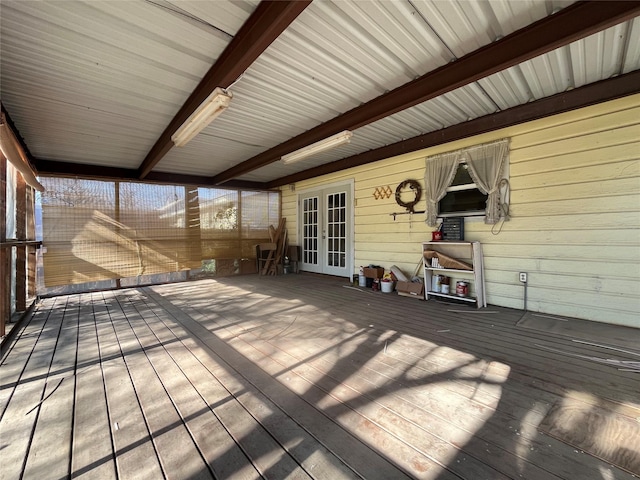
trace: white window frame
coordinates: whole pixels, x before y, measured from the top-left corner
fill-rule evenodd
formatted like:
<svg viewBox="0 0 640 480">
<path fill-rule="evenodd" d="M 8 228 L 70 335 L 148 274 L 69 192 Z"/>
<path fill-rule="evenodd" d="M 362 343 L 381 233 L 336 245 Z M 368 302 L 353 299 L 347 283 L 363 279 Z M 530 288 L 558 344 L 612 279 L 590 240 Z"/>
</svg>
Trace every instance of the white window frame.
<svg viewBox="0 0 640 480">
<path fill-rule="evenodd" d="M 486 209 L 481 210 L 462 212 L 438 213 L 438 218 L 453 217 L 484 217 L 486 214 Z M 467 184 L 446 187 L 446 193 L 452 192 L 472 190 L 476 189 L 479 191 L 476 183 L 471 183 Z M 510 168 L 509 170 L 510 159 L 508 154 L 507 156 L 503 170 L 502 178 L 509 180 Z M 502 190 L 502 202 L 508 204 L 510 201 L 510 189 Z M 459 162 L 456 170 L 463 164 L 467 164 L 466 160 L 463 158 L 457 161 Z M 442 202 L 443 198 L 438 203 Z"/>
</svg>

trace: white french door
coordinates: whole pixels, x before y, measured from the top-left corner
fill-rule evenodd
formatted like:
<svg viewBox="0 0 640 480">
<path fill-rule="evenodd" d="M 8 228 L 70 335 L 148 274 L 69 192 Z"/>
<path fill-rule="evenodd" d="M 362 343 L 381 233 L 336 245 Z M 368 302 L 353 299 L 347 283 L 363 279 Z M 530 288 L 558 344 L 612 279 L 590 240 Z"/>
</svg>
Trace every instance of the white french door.
<svg viewBox="0 0 640 480">
<path fill-rule="evenodd" d="M 302 256 L 300 268 L 305 271 L 341 276 L 350 277 L 353 271 L 352 262 L 352 223 L 353 211 L 351 190 L 353 185 L 347 184 L 304 193 L 299 195 L 299 219 Z"/>
</svg>

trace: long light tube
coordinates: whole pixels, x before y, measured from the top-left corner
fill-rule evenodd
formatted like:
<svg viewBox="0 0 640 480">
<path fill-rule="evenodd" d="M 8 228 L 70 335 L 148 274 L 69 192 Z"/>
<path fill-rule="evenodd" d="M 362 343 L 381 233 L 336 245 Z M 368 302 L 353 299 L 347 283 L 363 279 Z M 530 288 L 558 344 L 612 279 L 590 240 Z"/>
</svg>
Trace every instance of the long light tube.
<svg viewBox="0 0 640 480">
<path fill-rule="evenodd" d="M 281 161 L 285 164 L 290 164 L 319 153 L 350 142 L 352 135 L 351 131 L 346 130 L 339 133 L 293 152 L 282 156 Z"/>
<path fill-rule="evenodd" d="M 188 118 L 172 136 L 173 144 L 180 147 L 186 144 L 206 127 L 208 126 L 210 122 L 224 111 L 229 105 L 232 97 L 231 93 L 217 86 L 213 91 L 205 100 Z"/>
</svg>

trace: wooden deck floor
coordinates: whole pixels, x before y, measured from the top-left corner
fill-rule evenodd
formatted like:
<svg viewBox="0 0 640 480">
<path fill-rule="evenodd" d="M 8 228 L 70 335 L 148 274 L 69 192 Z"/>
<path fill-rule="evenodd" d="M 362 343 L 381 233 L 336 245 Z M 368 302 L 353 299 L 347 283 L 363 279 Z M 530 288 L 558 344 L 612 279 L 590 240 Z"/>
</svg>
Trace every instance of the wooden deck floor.
<svg viewBox="0 0 640 480">
<path fill-rule="evenodd" d="M 492 307 L 483 311 L 345 287 L 345 280 L 311 275 L 286 275 L 277 277 L 248 276 L 52 298 L 40 301 L 29 323 L 22 327 L 0 367 L 0 479 L 118 478 L 233 479 L 271 478 L 458 479 L 631 479 L 640 472 L 640 374 L 593 361 L 593 357 L 639 361 L 640 330 L 600 326 L 592 332 L 589 322 L 571 322 L 573 337 L 517 325 L 524 312 Z M 616 350 L 590 344 L 618 345 Z"/>
</svg>

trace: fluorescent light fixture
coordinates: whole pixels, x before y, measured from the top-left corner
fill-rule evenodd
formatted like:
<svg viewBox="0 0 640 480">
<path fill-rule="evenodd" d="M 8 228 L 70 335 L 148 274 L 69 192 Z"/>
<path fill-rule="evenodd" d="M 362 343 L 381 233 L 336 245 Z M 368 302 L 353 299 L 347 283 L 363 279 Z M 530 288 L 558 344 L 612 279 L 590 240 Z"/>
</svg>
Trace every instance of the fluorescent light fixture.
<svg viewBox="0 0 640 480">
<path fill-rule="evenodd" d="M 224 89 L 216 87 L 203 103 L 194 111 L 176 132 L 172 135 L 171 139 L 176 146 L 183 146 L 210 124 L 210 122 L 224 111 L 229 106 L 232 94 Z"/>
<path fill-rule="evenodd" d="M 319 153 L 350 142 L 352 135 L 351 131 L 346 130 L 339 133 L 293 152 L 282 156 L 281 161 L 285 164 L 290 164 Z"/>
</svg>

